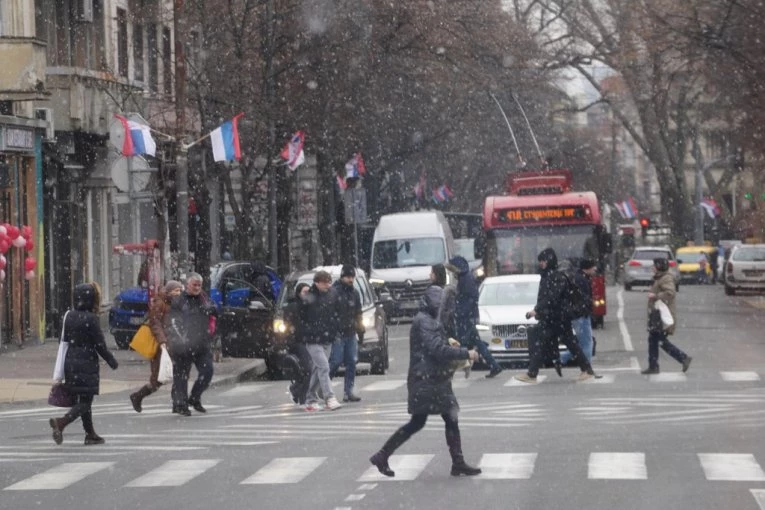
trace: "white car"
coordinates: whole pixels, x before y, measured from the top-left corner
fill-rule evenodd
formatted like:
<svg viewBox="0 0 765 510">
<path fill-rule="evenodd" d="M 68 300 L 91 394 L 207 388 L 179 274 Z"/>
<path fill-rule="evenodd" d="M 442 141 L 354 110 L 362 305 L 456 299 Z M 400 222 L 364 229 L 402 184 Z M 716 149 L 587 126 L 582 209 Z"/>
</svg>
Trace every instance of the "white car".
<svg viewBox="0 0 765 510">
<path fill-rule="evenodd" d="M 540 275 L 519 274 L 485 278 L 479 290 L 479 311 L 480 315 L 478 327 L 479 336 L 487 343 L 492 354 L 499 363 L 528 362 L 529 358 L 527 328 L 537 325 L 535 318 L 527 319 L 525 314 L 535 307 L 540 281 Z M 565 344 L 558 347 L 562 353 L 566 350 Z"/>
<path fill-rule="evenodd" d="M 726 264 L 725 271 L 725 293 L 728 295 L 733 295 L 739 290 L 750 291 L 761 291 L 765 290 L 765 244 L 761 244 L 747 245 L 743 244 L 734 247 Z"/>
</svg>

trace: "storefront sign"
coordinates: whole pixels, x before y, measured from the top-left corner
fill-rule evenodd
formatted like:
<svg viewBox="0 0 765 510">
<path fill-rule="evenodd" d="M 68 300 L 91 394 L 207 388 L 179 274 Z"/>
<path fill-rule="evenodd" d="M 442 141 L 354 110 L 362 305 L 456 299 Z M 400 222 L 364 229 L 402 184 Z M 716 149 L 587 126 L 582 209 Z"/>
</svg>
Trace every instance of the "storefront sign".
<svg viewBox="0 0 765 510">
<path fill-rule="evenodd" d="M 0 145 L 0 149 L 6 150 L 33 151 L 35 142 L 34 130 L 15 127 L 5 127 Z"/>
</svg>

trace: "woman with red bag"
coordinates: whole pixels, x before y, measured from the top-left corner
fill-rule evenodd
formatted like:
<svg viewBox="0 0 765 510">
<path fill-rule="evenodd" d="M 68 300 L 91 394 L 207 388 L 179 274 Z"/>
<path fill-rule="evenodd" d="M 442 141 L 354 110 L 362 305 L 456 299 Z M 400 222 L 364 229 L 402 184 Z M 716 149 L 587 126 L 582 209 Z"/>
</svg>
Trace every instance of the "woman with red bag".
<svg viewBox="0 0 765 510">
<path fill-rule="evenodd" d="M 49 423 L 52 430 L 52 437 L 56 444 L 62 444 L 64 428 L 78 418 L 82 418 L 82 424 L 86 433 L 84 445 L 104 444 L 105 440 L 94 431 L 91 407 L 95 395 L 99 394 L 100 379 L 99 370 L 99 355 L 113 369 L 117 369 L 118 363 L 106 346 L 98 315 L 100 307 L 101 293 L 97 283 L 78 284 L 73 291 L 73 309 L 67 314 L 63 326 L 62 341 L 68 343 L 64 367 L 64 378 L 63 387 L 74 397 L 74 405 L 62 418 L 50 418 Z"/>
</svg>

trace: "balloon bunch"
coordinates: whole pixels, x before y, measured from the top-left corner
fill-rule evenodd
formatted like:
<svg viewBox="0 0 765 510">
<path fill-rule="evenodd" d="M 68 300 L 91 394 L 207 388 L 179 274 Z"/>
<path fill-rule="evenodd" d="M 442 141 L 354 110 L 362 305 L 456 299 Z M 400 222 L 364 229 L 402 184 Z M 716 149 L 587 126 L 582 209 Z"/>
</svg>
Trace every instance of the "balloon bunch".
<svg viewBox="0 0 765 510">
<path fill-rule="evenodd" d="M 28 253 L 32 252 L 34 248 L 34 242 L 32 238 L 32 230 L 30 226 L 25 225 L 20 228 L 6 223 L 0 226 L 0 282 L 4 281 L 6 276 L 5 269 L 7 265 L 7 260 L 4 255 L 9 250 L 11 246 L 24 250 Z M 28 281 L 35 277 L 35 270 L 37 262 L 33 257 L 27 256 L 24 261 L 25 277 Z"/>
</svg>

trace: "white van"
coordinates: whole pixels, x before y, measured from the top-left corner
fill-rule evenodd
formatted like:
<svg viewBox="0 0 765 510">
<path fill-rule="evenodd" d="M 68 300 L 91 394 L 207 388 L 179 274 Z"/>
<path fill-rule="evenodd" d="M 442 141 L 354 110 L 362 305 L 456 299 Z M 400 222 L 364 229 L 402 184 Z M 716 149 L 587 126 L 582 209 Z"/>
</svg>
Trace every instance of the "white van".
<svg viewBox="0 0 765 510">
<path fill-rule="evenodd" d="M 370 281 L 373 285 L 384 286 L 389 290 L 394 301 L 393 314 L 413 314 L 418 311 L 421 296 L 430 283 L 429 277 L 432 265 L 440 263 L 445 265 L 455 254 L 455 243 L 448 223 L 441 211 L 424 211 L 390 214 L 382 217 L 375 230 L 372 249 Z"/>
</svg>

